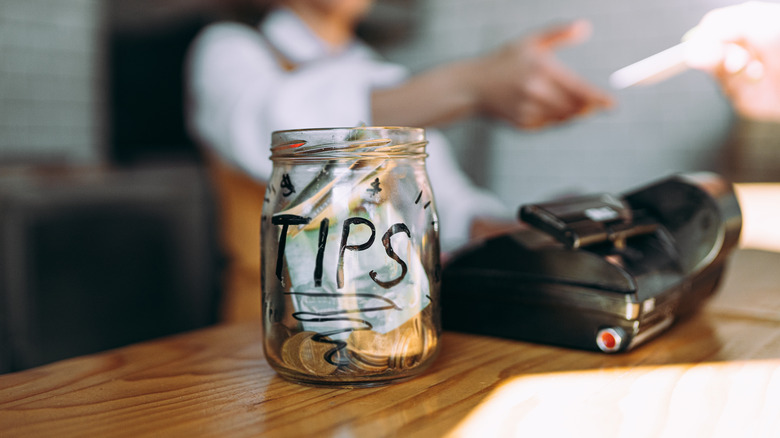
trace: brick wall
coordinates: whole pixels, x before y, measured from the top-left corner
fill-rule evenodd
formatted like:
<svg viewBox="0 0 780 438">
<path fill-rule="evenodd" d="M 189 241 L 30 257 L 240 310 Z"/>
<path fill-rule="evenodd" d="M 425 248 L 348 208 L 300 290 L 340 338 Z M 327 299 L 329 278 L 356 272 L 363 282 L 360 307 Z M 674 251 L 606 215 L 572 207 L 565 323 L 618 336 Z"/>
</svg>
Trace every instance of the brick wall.
<svg viewBox="0 0 780 438">
<path fill-rule="evenodd" d="M 100 160 L 104 126 L 102 110 L 104 102 L 101 36 L 101 2 L 97 0 L 3 0 L 0 4 L 0 164 L 29 163 L 86 163 Z"/>
</svg>

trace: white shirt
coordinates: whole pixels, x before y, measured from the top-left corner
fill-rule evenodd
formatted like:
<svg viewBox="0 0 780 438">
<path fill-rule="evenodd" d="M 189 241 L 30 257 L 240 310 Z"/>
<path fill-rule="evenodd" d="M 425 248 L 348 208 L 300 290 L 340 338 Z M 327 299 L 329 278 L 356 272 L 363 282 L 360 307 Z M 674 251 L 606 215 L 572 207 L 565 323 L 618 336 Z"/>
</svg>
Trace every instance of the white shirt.
<svg viewBox="0 0 780 438">
<path fill-rule="evenodd" d="M 271 133 L 275 130 L 372 125 L 370 98 L 373 89 L 396 86 L 409 77 L 408 71 L 401 66 L 384 61 L 364 43 L 357 40 L 335 53 L 290 10 L 279 8 L 271 12 L 256 29 L 233 23 L 218 23 L 205 28 L 192 45 L 188 67 L 188 121 L 191 132 L 200 142 L 230 163 L 261 181 L 267 181 L 271 176 L 270 145 Z M 439 215 L 441 247 L 443 251 L 450 251 L 467 242 L 469 225 L 476 216 L 509 217 L 508 211 L 495 197 L 473 185 L 460 169 L 443 135 L 434 130 L 426 129 L 428 158 L 426 164 Z M 287 71 L 280 65 L 278 53 L 296 65 L 294 71 Z"/>
</svg>

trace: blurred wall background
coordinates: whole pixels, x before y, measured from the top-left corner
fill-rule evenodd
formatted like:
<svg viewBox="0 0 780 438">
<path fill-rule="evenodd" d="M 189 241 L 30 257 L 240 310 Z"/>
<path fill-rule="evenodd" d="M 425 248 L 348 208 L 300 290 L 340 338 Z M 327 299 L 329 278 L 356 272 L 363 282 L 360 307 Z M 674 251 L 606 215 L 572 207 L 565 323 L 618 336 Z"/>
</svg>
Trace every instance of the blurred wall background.
<svg viewBox="0 0 780 438">
<path fill-rule="evenodd" d="M 105 137 L 106 84 L 104 43 L 105 25 L 103 18 L 104 6 L 102 0 L 3 0 L 0 4 L 0 162 L 4 164 L 15 163 L 49 163 L 56 162 L 79 163 L 95 162 L 101 159 Z"/>
<path fill-rule="evenodd" d="M 181 65 L 188 43 L 215 5 L 211 2 L 184 1 L 32 0 L 3 0 L 0 4 L 0 373 L 19 370 L 77 355 L 86 354 L 217 323 L 220 253 L 216 246 L 210 191 L 196 153 L 183 130 Z"/>
</svg>

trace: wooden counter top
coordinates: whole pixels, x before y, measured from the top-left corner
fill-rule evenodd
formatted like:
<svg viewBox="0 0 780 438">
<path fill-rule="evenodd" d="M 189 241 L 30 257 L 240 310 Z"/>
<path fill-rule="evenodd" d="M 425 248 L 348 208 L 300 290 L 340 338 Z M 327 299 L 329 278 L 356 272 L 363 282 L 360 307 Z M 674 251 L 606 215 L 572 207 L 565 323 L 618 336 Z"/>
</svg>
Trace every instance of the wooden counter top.
<svg viewBox="0 0 780 438">
<path fill-rule="evenodd" d="M 443 335 L 441 355 L 425 374 L 408 382 L 378 388 L 360 389 L 317 388 L 292 384 L 278 377 L 262 358 L 260 323 L 221 326 L 60 362 L 17 373 L 0 375 L 0 437 L 180 436 L 318 436 L 359 437 L 368 436 L 560 436 L 560 432 L 578 436 L 742 436 L 780 436 L 780 253 L 744 250 L 735 253 L 720 291 L 697 316 L 675 325 L 661 337 L 627 354 L 608 355 L 450 332 Z"/>
</svg>

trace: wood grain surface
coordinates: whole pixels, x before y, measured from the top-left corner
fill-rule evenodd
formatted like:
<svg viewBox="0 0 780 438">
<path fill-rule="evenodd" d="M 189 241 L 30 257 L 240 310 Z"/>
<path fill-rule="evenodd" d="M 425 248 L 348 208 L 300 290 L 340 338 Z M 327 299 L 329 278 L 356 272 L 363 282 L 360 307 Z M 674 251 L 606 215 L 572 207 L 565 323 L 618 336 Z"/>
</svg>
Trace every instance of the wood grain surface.
<svg viewBox="0 0 780 438">
<path fill-rule="evenodd" d="M 608 355 L 451 332 L 443 334 L 441 354 L 430 369 L 411 381 L 378 388 L 354 389 L 309 387 L 287 382 L 276 375 L 265 362 L 261 346 L 261 330 L 258 322 L 220 326 L 0 376 L 0 437 L 184 436 L 295 437 L 432 436 L 584 436 L 780 436 L 780 253 L 740 250 L 734 255 L 719 294 L 697 315 L 674 326 L 661 337 L 627 354 Z"/>
</svg>

